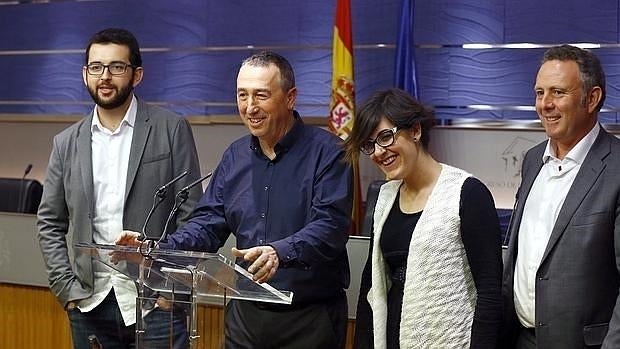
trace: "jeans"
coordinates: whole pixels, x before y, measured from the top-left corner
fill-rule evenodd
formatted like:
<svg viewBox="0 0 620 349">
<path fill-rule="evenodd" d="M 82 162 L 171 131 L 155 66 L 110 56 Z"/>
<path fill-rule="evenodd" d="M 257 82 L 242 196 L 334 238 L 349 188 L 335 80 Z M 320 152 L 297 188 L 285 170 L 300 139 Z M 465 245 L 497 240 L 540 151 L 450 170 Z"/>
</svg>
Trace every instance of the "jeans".
<svg viewBox="0 0 620 349">
<path fill-rule="evenodd" d="M 142 319 L 146 331 L 140 338 L 138 347 L 136 343 L 136 325 L 125 326 L 113 292 L 112 290 L 100 305 L 91 311 L 83 314 L 77 307 L 67 311 L 71 327 L 74 349 L 91 349 L 88 337 L 95 334 L 103 349 L 132 349 L 137 348 L 160 349 L 185 349 L 189 347 L 189 343 L 186 320 L 186 313 L 182 308 L 172 307 L 168 311 L 160 308 L 155 308 Z"/>
<path fill-rule="evenodd" d="M 143 321 L 145 331 L 145 335 L 138 340 L 138 348 L 159 349 L 185 349 L 189 347 L 189 340 L 187 328 L 187 318 L 186 313 L 181 307 L 173 307 L 169 310 L 164 310 L 160 308 L 156 308 L 146 315 Z"/>
</svg>

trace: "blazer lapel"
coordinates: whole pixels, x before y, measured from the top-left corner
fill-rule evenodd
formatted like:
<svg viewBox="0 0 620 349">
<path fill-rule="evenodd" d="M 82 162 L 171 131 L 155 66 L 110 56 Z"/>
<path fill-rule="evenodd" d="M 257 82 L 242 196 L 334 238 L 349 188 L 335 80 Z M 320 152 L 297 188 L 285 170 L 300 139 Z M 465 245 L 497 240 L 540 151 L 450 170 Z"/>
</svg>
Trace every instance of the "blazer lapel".
<svg viewBox="0 0 620 349">
<path fill-rule="evenodd" d="M 137 113 L 134 128 L 130 152 L 125 193 L 124 201 L 126 201 L 131 189 L 137 173 L 138 168 L 142 158 L 146 145 L 151 127 L 148 113 L 146 109 L 146 104 L 138 99 Z"/>
<path fill-rule="evenodd" d="M 77 154 L 81 176 L 83 189 L 89 210 L 89 214 L 94 213 L 94 187 L 93 183 L 92 160 L 91 135 L 91 127 L 93 115 L 91 112 L 90 117 L 86 118 L 78 130 L 77 143 Z"/>
<path fill-rule="evenodd" d="M 535 180 L 543 165 L 542 158 L 547 142 L 543 142 L 537 146 L 529 156 L 531 164 L 525 164 L 520 187 L 517 193 L 514 212 L 511 214 L 514 218 L 509 227 L 510 239 L 509 244 L 516 249 L 518 238 L 518 233 L 526 200 Z M 512 257 L 516 257 L 516 253 L 514 253 Z"/>
<path fill-rule="evenodd" d="M 580 206 L 587 194 L 601 174 L 606 164 L 601 160 L 610 153 L 609 141 L 607 137 L 607 133 L 601 128 L 598 137 L 586 157 L 567 195 L 563 205 L 559 213 L 552 232 L 541 261 L 541 265 L 565 231 L 576 210 Z"/>
</svg>

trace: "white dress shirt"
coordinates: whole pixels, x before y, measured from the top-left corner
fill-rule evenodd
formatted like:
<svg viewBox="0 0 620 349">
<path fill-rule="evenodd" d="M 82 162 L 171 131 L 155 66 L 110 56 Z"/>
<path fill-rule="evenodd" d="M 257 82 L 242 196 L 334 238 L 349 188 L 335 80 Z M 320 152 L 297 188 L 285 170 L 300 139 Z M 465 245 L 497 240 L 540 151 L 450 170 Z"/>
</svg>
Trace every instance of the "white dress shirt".
<svg viewBox="0 0 620 349">
<path fill-rule="evenodd" d="M 515 309 L 522 326 L 530 328 L 535 327 L 535 290 L 536 274 L 558 216 L 571 186 L 586 156 L 599 133 L 600 127 L 597 122 L 590 132 L 574 146 L 562 160 L 557 158 L 549 139 L 542 159 L 543 165 L 534 182 L 526 200 L 519 230 L 517 259 L 515 267 L 514 286 L 514 297 Z"/>
<path fill-rule="evenodd" d="M 112 131 L 104 127 L 100 122 L 96 106 L 93 113 L 91 145 L 95 208 L 95 214 L 93 218 L 93 238 L 95 243 L 106 244 L 113 244 L 123 228 L 123 217 L 125 192 L 129 159 L 137 108 L 137 101 L 134 95 L 128 109 L 118 128 Z M 129 326 L 135 323 L 135 314 L 137 291 L 133 281 L 121 273 L 101 263 L 94 261 L 93 265 L 94 277 L 94 292 L 92 296 L 79 302 L 78 306 L 81 311 L 87 312 L 93 309 L 103 301 L 113 288 L 125 325 Z M 121 270 L 126 266 L 121 262 L 117 266 Z"/>
</svg>

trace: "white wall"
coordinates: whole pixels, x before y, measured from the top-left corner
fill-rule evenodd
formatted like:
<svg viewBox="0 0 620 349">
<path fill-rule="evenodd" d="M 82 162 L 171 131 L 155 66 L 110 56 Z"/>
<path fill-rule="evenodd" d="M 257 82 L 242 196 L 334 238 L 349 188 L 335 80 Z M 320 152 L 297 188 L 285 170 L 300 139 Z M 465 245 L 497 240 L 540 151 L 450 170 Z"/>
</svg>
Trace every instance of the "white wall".
<svg viewBox="0 0 620 349">
<path fill-rule="evenodd" d="M 70 125 L 70 123 L 30 123 L 0 122 L 0 149 L 4 150 L 0 154 L 0 177 L 21 177 L 26 167 L 29 163 L 33 164 L 33 168 L 29 177 L 43 182 L 54 135 L 58 133 Z M 201 163 L 201 172 L 205 174 L 216 166 L 224 150 L 231 141 L 247 133 L 245 126 L 241 125 L 192 125 Z"/>
<path fill-rule="evenodd" d="M 542 129 L 517 129 L 513 128 L 493 129 L 441 128 L 434 131 L 431 138 L 430 150 L 439 161 L 461 168 L 471 173 L 485 183 L 492 193 L 497 208 L 512 208 L 514 201 L 514 196 L 520 184 L 520 170 L 524 154 L 531 147 L 546 139 L 546 135 Z"/>
<path fill-rule="evenodd" d="M 464 169 L 474 174 L 488 186 L 493 194 L 498 208 L 510 208 L 520 181 L 519 171 L 523 155 L 527 149 L 545 139 L 545 133 L 539 129 L 521 129 L 509 128 L 499 129 L 449 128 L 437 128 L 432 131 L 430 150 L 439 161 Z M 21 177 L 27 164 L 34 164 L 30 177 L 43 181 L 54 135 L 70 125 L 70 123 L 32 123 L 0 122 L 0 162 L 0 177 Z M 201 164 L 201 172 L 205 174 L 216 167 L 225 148 L 234 140 L 248 133 L 245 126 L 240 124 L 209 124 L 192 126 Z M 362 192 L 365 194 L 368 183 L 375 179 L 382 179 L 383 175 L 366 156 L 362 156 L 360 166 L 362 177 Z"/>
</svg>

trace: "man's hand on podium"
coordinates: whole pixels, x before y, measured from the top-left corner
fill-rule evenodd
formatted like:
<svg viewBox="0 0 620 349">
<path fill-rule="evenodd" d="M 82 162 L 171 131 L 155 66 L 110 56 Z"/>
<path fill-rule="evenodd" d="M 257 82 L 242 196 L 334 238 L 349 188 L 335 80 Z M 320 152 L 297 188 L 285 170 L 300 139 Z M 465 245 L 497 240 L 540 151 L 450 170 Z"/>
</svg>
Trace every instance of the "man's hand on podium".
<svg viewBox="0 0 620 349">
<path fill-rule="evenodd" d="M 118 262 L 125 260 L 136 264 L 141 263 L 144 257 L 136 250 L 136 252 L 117 252 L 117 251 L 110 253 L 110 259 L 114 264 L 118 264 Z M 142 242 L 138 240 L 140 233 L 126 230 L 121 232 L 121 233 L 114 243 L 117 245 L 141 247 Z"/>
<path fill-rule="evenodd" d="M 279 266 L 279 258 L 274 248 L 270 246 L 257 246 L 247 249 L 242 249 L 240 250 L 234 247 L 232 249 L 232 254 L 236 257 L 242 258 L 246 261 L 253 262 L 248 268 L 249 272 L 254 275 L 253 279 L 260 283 L 266 282 L 274 276 Z"/>
<path fill-rule="evenodd" d="M 134 231 L 124 230 L 124 232 L 123 230 L 117 239 L 116 238 L 115 244 L 118 245 L 134 246 L 139 247 L 141 243 L 142 242 L 137 239 L 140 235 L 140 233 Z"/>
</svg>

